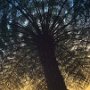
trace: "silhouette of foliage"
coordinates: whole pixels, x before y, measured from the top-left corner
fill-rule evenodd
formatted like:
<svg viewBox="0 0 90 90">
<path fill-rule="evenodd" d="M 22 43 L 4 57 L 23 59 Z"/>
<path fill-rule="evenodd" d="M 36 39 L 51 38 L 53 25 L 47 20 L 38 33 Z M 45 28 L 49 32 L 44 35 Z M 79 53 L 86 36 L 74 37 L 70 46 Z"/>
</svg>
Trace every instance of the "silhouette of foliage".
<svg viewBox="0 0 90 90">
<path fill-rule="evenodd" d="M 89 83 L 89 75 L 90 71 L 88 70 L 90 67 L 90 58 L 89 54 L 90 50 L 90 26 L 89 28 L 90 22 L 90 1 L 88 0 L 0 0 L 0 56 L 1 54 L 0 63 L 1 67 L 0 68 L 0 88 L 3 90 L 13 90 L 16 88 L 20 90 L 21 86 L 23 87 L 23 81 L 22 81 L 26 74 L 29 77 L 32 82 L 32 84 L 36 84 L 36 90 L 40 90 L 42 87 L 42 90 L 58 90 L 62 89 L 63 90 L 67 90 L 68 86 L 72 88 L 71 82 L 75 82 L 76 85 L 82 89 Z M 36 81 L 40 81 L 37 84 Z"/>
</svg>

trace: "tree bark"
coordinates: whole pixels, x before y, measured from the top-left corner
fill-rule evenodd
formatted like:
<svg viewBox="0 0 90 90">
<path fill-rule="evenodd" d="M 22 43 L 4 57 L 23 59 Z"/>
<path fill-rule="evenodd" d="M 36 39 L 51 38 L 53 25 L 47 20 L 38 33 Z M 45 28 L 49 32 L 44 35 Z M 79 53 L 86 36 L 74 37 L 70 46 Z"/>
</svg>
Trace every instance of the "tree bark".
<svg viewBox="0 0 90 90">
<path fill-rule="evenodd" d="M 40 44 L 39 51 L 39 56 L 41 61 L 41 65 L 42 64 L 45 76 L 48 89 L 49 90 L 67 90 L 64 80 L 63 76 L 62 76 L 58 67 L 58 64 L 56 60 L 55 53 L 55 49 L 53 45 L 53 42 L 52 44 L 49 40 L 49 42 L 44 41 Z"/>
</svg>

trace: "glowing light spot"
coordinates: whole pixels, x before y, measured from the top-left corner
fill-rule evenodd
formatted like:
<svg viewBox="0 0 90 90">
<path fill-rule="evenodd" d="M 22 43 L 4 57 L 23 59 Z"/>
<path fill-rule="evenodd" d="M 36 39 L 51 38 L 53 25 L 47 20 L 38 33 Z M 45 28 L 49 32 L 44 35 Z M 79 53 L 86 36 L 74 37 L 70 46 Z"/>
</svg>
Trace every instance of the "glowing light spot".
<svg viewBox="0 0 90 90">
<path fill-rule="evenodd" d="M 89 85 L 86 90 L 90 90 L 90 85 Z"/>
<path fill-rule="evenodd" d="M 18 36 L 21 37 L 23 36 L 23 33 L 19 33 Z"/>
<path fill-rule="evenodd" d="M 23 24 L 23 26 L 27 26 L 28 22 L 28 20 L 26 20 Z"/>
<path fill-rule="evenodd" d="M 32 87 L 33 86 L 27 85 L 25 87 L 20 90 L 33 90 Z"/>
</svg>

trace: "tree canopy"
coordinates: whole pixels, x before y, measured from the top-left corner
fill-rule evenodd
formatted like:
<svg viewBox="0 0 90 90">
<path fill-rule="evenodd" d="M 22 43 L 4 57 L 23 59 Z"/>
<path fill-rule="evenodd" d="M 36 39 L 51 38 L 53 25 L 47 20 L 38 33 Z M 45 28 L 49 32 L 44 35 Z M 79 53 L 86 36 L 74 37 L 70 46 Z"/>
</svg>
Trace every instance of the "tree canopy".
<svg viewBox="0 0 90 90">
<path fill-rule="evenodd" d="M 56 60 L 58 64 L 60 71 L 65 79 L 64 79 L 67 85 L 71 87 L 71 81 L 75 82 L 77 86 L 78 82 L 79 83 L 83 85 L 77 87 L 83 88 L 88 84 L 90 80 L 89 81 L 90 74 L 89 76 L 90 71 L 88 70 L 90 67 L 90 1 L 88 0 L 0 0 L 0 53 L 1 57 L 0 62 L 1 67 L 0 68 L 0 85 L 1 89 L 5 89 L 12 90 L 18 86 L 22 85 L 23 87 L 22 80 L 26 74 L 29 78 L 33 80 L 32 83 L 35 83 L 35 80 L 41 80 L 37 86 L 39 85 L 38 90 L 41 88 L 44 90 L 46 90 L 47 86 L 45 77 L 45 73 L 43 69 L 43 65 L 41 61 L 40 60 L 41 56 L 39 55 L 42 55 L 41 52 L 42 50 L 43 56 L 46 54 L 46 50 L 48 54 L 54 51 L 55 53 Z M 53 57 L 48 57 L 49 59 Z"/>
</svg>

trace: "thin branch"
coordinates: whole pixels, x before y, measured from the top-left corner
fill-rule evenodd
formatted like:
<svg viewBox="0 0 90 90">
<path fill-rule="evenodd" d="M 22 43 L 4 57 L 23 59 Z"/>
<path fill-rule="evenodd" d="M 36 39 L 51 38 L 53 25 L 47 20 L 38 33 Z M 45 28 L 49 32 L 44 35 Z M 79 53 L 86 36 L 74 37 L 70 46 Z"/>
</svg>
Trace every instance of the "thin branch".
<svg viewBox="0 0 90 90">
<path fill-rule="evenodd" d="M 51 31 L 55 26 L 56 22 L 57 22 L 62 10 L 67 1 L 68 0 L 65 0 L 61 7 L 61 8 L 58 13 L 57 17 L 55 18 L 51 27 L 50 28 Z"/>
<path fill-rule="evenodd" d="M 39 28 L 36 22 L 36 18 L 32 16 L 34 15 L 30 14 L 28 16 L 28 13 L 25 13 L 26 11 L 22 9 L 19 5 L 17 6 L 8 0 L 7 0 L 8 2 L 9 3 L 14 6 L 17 10 L 19 10 L 26 19 L 29 20 L 29 21 L 33 27 L 34 27 L 38 34 L 40 34 L 41 33 Z"/>
</svg>

